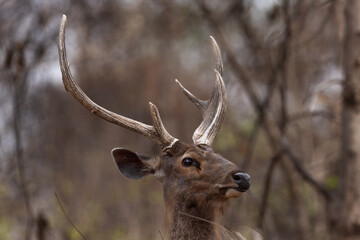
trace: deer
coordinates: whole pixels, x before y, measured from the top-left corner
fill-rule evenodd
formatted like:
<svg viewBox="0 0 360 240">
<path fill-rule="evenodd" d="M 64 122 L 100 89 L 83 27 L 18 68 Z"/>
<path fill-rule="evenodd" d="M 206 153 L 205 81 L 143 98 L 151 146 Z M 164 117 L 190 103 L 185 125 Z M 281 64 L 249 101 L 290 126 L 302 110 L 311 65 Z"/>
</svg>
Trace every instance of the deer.
<svg viewBox="0 0 360 240">
<path fill-rule="evenodd" d="M 109 122 L 149 138 L 157 143 L 161 148 L 161 153 L 156 156 L 150 156 L 121 148 L 112 149 L 112 155 L 117 167 L 124 176 L 130 179 L 140 179 L 148 175 L 152 175 L 162 183 L 166 217 L 169 224 L 169 236 L 173 240 L 197 239 L 195 240 L 244 239 L 240 233 L 229 231 L 222 227 L 220 223 L 224 206 L 228 199 L 239 197 L 250 188 L 250 176 L 239 168 L 233 163 L 212 150 L 212 144 L 224 120 L 226 107 L 226 95 L 224 82 L 222 78 L 223 72 L 223 63 L 219 47 L 214 38 L 211 37 L 216 63 L 215 73 L 216 81 L 211 97 L 206 101 L 198 99 L 177 80 L 175 81 L 185 95 L 202 113 L 202 121 L 192 136 L 193 143 L 186 143 L 170 135 L 163 125 L 159 112 L 156 106 L 150 102 L 150 111 L 154 125 L 148 125 L 115 113 L 98 105 L 89 98 L 76 83 L 71 73 L 67 57 L 65 45 L 65 31 L 67 18 L 63 14 L 59 32 L 58 47 L 59 61 L 64 87 L 78 102 L 95 115 Z"/>
</svg>

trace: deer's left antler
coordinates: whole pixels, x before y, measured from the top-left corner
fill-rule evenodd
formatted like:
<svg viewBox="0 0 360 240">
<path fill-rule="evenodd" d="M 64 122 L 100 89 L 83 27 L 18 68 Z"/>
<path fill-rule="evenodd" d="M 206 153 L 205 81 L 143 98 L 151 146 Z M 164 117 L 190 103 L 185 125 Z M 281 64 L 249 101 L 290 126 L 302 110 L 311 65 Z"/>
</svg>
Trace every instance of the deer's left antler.
<svg viewBox="0 0 360 240">
<path fill-rule="evenodd" d="M 196 106 L 202 113 L 203 119 L 201 123 L 194 133 L 192 139 L 195 144 L 205 144 L 211 146 L 215 137 L 218 133 L 220 129 L 224 119 L 226 110 L 226 95 L 224 83 L 222 77 L 223 69 L 223 65 L 220 50 L 217 43 L 213 37 L 210 37 L 215 55 L 216 59 L 216 67 L 215 71 L 216 77 L 216 82 L 211 98 L 205 101 L 199 99 L 186 89 L 181 84 L 178 80 L 175 80 L 180 87 L 182 91 Z"/>
</svg>

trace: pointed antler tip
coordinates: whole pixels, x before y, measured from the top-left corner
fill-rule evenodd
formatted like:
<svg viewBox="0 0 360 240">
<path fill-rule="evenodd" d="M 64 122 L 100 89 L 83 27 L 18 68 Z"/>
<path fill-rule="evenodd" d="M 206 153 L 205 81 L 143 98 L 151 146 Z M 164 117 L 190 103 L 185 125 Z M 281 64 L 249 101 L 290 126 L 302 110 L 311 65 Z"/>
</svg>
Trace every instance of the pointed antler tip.
<svg viewBox="0 0 360 240">
<path fill-rule="evenodd" d="M 216 76 L 216 85 L 221 86 L 223 87 L 221 88 L 225 88 L 225 84 L 221 75 L 217 69 L 214 69 Z"/>
<path fill-rule="evenodd" d="M 62 16 L 59 33 L 59 39 L 64 38 L 65 38 L 65 29 L 67 21 L 67 18 L 65 14 L 62 15 Z"/>
<path fill-rule="evenodd" d="M 158 111 L 157 107 L 156 106 L 156 105 L 151 102 L 149 102 L 150 111 L 153 117 L 159 114 Z"/>
<path fill-rule="evenodd" d="M 217 42 L 213 36 L 210 36 L 211 42 L 214 48 L 219 49 L 218 43 Z"/>
<path fill-rule="evenodd" d="M 178 79 L 175 79 L 175 81 L 180 87 L 182 85 Z"/>
<path fill-rule="evenodd" d="M 67 17 L 64 13 L 62 16 L 62 22 L 66 22 L 67 21 Z"/>
<path fill-rule="evenodd" d="M 223 73 L 223 65 L 221 55 L 220 49 L 215 39 L 211 36 L 210 35 L 212 46 L 213 46 L 213 50 L 216 58 L 216 68 L 219 72 L 221 76 Z"/>
<path fill-rule="evenodd" d="M 216 46 L 217 49 L 218 47 L 218 46 L 217 42 L 213 36 L 210 36 L 210 38 L 212 42 L 212 44 Z"/>
<path fill-rule="evenodd" d="M 184 88 L 178 79 L 175 79 L 176 84 L 183 90 L 184 90 Z"/>
<path fill-rule="evenodd" d="M 157 109 L 156 105 L 151 102 L 149 102 L 149 104 L 151 112 L 154 112 L 158 113 L 158 109 Z"/>
</svg>

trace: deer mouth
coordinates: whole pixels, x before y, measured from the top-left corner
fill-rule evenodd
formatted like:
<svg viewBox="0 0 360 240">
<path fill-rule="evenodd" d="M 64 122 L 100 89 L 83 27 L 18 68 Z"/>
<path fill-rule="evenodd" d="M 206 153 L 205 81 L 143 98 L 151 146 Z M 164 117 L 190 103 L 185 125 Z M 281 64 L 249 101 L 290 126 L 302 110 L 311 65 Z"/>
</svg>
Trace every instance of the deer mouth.
<svg viewBox="0 0 360 240">
<path fill-rule="evenodd" d="M 239 185 L 235 189 L 241 192 L 245 192 L 250 188 L 250 184 L 251 183 L 247 182 L 246 183 Z"/>
<path fill-rule="evenodd" d="M 239 197 L 250 188 L 250 183 L 246 183 L 248 184 L 240 185 L 242 186 L 235 184 L 220 184 L 216 185 L 216 188 L 218 188 L 220 194 L 227 198 L 235 198 Z"/>
</svg>

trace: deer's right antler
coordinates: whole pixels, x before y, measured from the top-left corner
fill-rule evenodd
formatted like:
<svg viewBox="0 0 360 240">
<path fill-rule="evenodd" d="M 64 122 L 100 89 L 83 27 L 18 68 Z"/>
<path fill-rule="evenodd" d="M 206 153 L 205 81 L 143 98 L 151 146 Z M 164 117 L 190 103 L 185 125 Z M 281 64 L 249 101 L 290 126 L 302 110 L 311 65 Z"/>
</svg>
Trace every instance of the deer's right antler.
<svg viewBox="0 0 360 240">
<path fill-rule="evenodd" d="M 65 43 L 65 38 L 66 16 L 63 15 L 59 32 L 58 47 L 59 59 L 63 82 L 65 89 L 80 103 L 87 109 L 96 115 L 104 119 L 105 120 L 150 138 L 160 144 L 164 151 L 171 148 L 178 140 L 170 135 L 165 128 L 161 120 L 158 110 L 154 104 L 149 103 L 153 122 L 153 126 L 145 124 L 110 111 L 96 104 L 86 95 L 76 83 L 71 73 L 67 59 Z"/>
</svg>

